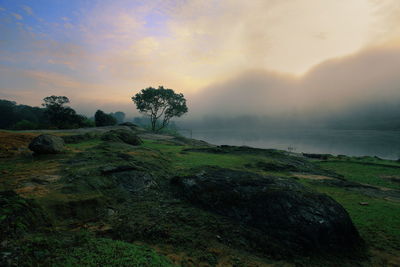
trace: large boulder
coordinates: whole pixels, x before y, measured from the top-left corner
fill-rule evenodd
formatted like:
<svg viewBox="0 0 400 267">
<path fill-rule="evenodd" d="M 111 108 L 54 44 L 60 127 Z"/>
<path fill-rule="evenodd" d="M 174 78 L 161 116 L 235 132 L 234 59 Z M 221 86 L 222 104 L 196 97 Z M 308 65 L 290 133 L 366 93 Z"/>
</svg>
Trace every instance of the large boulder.
<svg viewBox="0 0 400 267">
<path fill-rule="evenodd" d="M 60 153 L 64 151 L 64 142 L 62 138 L 57 136 L 45 134 L 43 135 L 37 136 L 37 137 L 33 139 L 29 145 L 29 149 L 36 153 L 37 154 L 55 154 Z"/>
<path fill-rule="evenodd" d="M 133 132 L 129 130 L 123 129 L 119 129 L 115 130 L 112 130 L 105 133 L 103 135 L 101 138 L 104 142 L 105 141 L 121 142 L 136 146 L 142 144 L 142 140 Z"/>
<path fill-rule="evenodd" d="M 267 239 L 279 240 L 280 246 L 294 253 L 308 254 L 312 253 L 353 252 L 363 243 L 346 210 L 329 196 L 312 191 L 294 181 L 280 178 L 263 176 L 253 173 L 213 167 L 207 167 L 200 170 L 194 171 L 193 175 L 182 177 L 176 177 L 172 181 L 177 187 L 178 194 L 196 205 L 211 211 L 228 217 L 237 222 L 262 231 Z"/>
</svg>

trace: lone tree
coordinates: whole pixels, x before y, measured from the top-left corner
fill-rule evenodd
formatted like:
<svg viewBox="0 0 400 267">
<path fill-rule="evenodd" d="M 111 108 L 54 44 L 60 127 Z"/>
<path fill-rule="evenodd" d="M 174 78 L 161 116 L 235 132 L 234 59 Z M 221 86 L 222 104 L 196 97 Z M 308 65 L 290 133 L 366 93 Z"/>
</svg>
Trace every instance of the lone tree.
<svg viewBox="0 0 400 267">
<path fill-rule="evenodd" d="M 167 126 L 170 121 L 171 117 L 179 117 L 186 113 L 188 109 L 186 105 L 186 100 L 182 94 L 177 94 L 171 89 L 167 89 L 162 86 L 159 86 L 158 89 L 150 87 L 143 89 L 133 97 L 132 96 L 132 101 L 135 103 L 138 110 L 146 115 L 150 116 L 151 125 L 152 131 L 157 132 Z"/>
</svg>

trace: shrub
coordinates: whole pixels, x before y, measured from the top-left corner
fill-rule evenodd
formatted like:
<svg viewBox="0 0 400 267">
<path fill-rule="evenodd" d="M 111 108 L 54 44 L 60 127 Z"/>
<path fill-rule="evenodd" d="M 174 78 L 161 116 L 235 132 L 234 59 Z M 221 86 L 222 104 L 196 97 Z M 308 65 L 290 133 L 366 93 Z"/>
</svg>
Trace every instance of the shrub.
<svg viewBox="0 0 400 267">
<path fill-rule="evenodd" d="M 20 120 L 22 121 L 18 121 L 14 126 L 13 129 L 18 130 L 31 130 L 39 128 L 37 127 L 39 126 L 35 123 L 25 120 Z"/>
</svg>

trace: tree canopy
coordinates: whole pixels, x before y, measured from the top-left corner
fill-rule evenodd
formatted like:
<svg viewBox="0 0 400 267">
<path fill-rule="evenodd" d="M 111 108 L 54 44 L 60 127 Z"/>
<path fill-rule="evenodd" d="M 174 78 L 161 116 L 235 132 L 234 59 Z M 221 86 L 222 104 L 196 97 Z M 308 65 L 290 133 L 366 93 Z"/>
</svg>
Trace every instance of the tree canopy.
<svg viewBox="0 0 400 267">
<path fill-rule="evenodd" d="M 41 129 L 58 128 L 65 129 L 69 128 L 88 127 L 94 126 L 94 122 L 81 115 L 77 114 L 73 109 L 64 105 L 70 102 L 66 96 L 50 96 L 43 99 L 43 108 L 26 105 L 18 104 L 16 102 L 7 100 L 0 99 L 0 129 L 28 130 L 33 129 Z"/>
<path fill-rule="evenodd" d="M 56 96 L 52 95 L 43 99 L 44 103 L 41 105 L 45 107 L 45 114 L 47 115 L 51 125 L 56 127 L 65 129 L 68 128 L 72 128 L 88 126 L 87 123 L 87 117 L 77 114 L 75 110 L 67 106 L 63 106 L 71 101 L 65 96 Z"/>
<path fill-rule="evenodd" d="M 33 107 L 26 105 L 18 105 L 17 102 L 0 99 L 0 129 L 22 129 L 20 130 L 31 129 L 43 128 L 48 125 L 48 121 L 44 114 L 44 110 L 38 107 Z M 29 124 L 26 123 L 22 123 L 22 121 L 29 122 Z"/>
<path fill-rule="evenodd" d="M 111 114 L 107 114 L 101 110 L 97 110 L 95 114 L 95 122 L 96 126 L 109 126 L 114 125 L 118 122 L 117 121 Z"/>
<path fill-rule="evenodd" d="M 137 109 L 142 113 L 150 117 L 152 131 L 158 132 L 169 124 L 171 118 L 175 117 L 179 117 L 188 112 L 188 108 L 186 104 L 186 100 L 183 94 L 176 93 L 171 89 L 164 88 L 162 85 L 157 88 L 150 87 L 143 89 L 138 93 L 132 97 L 132 101 L 136 104 Z"/>
</svg>

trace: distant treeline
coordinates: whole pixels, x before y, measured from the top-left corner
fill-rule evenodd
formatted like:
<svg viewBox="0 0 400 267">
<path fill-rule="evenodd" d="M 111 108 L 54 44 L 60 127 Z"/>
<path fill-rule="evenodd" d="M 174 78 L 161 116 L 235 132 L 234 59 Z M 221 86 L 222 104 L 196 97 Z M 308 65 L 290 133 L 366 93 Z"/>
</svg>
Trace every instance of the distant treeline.
<svg viewBox="0 0 400 267">
<path fill-rule="evenodd" d="M 44 100 L 43 107 L 34 107 L 27 105 L 17 104 L 16 102 L 2 99 L 0 99 L 0 129 L 21 130 L 44 129 L 71 129 L 75 128 L 114 125 L 125 121 L 125 113 L 120 111 L 108 114 L 100 110 L 97 110 L 93 117 L 89 118 L 81 114 L 77 114 L 75 110 L 68 106 L 65 105 L 70 102 L 68 98 L 64 96 L 50 96 L 43 99 Z"/>
</svg>

